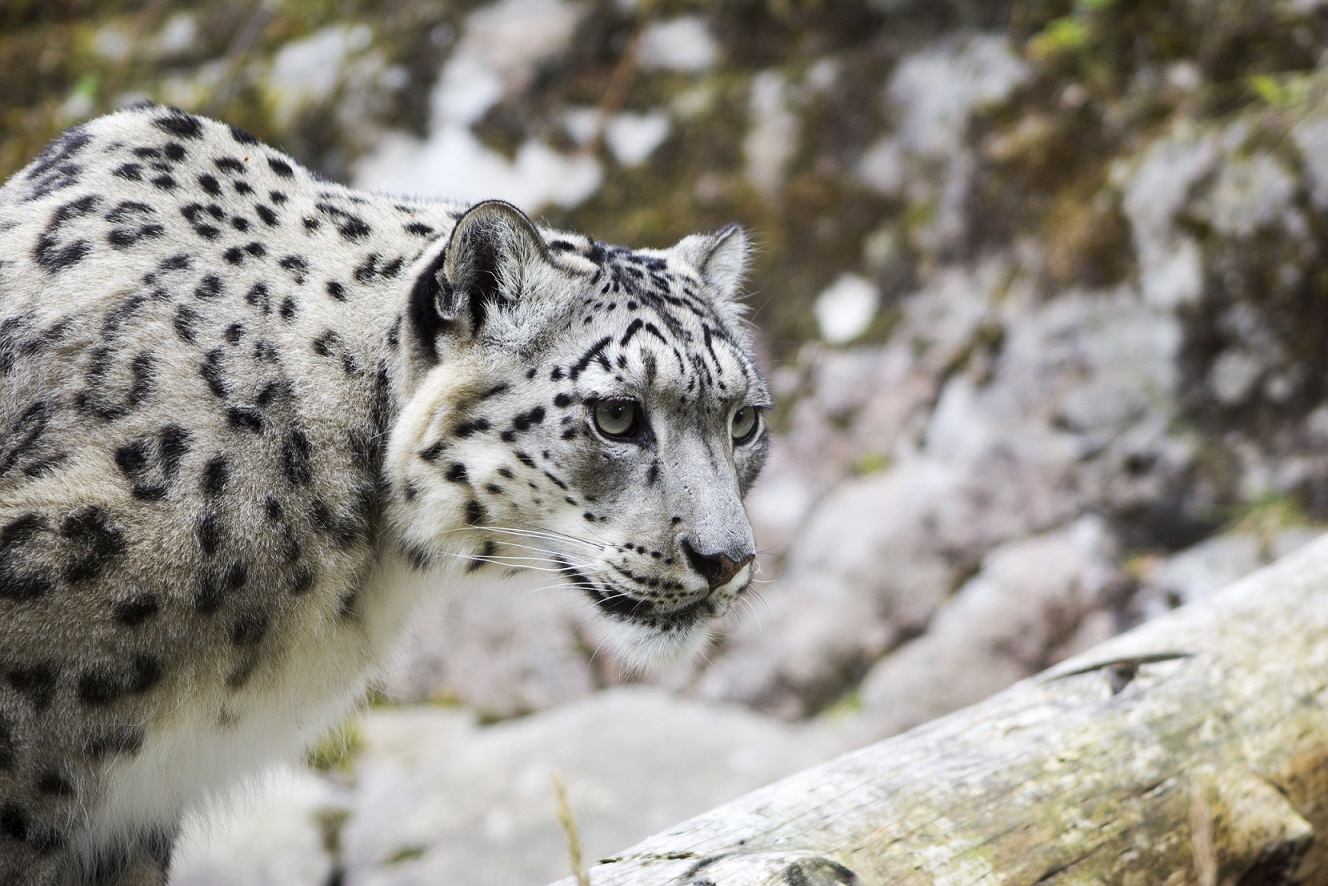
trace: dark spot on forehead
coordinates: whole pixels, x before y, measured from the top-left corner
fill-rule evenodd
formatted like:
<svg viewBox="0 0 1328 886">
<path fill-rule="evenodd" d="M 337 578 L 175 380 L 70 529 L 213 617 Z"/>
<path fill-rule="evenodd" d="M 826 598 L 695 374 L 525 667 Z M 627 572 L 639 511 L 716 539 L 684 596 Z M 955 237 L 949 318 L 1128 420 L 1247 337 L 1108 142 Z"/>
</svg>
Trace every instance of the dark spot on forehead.
<svg viewBox="0 0 1328 886">
<path fill-rule="evenodd" d="M 198 119 L 187 113 L 178 109 L 170 108 L 166 113 L 154 119 L 153 124 L 163 131 L 186 139 L 199 139 L 202 135 L 202 127 Z"/>
</svg>

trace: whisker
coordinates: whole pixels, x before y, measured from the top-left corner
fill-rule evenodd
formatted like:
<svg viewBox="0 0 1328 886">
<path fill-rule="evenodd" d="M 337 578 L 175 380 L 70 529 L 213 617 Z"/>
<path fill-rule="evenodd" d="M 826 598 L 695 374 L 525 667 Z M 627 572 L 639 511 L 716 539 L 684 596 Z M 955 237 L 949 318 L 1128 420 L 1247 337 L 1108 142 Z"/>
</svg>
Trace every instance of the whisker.
<svg viewBox="0 0 1328 886">
<path fill-rule="evenodd" d="M 520 528 L 483 524 L 481 525 L 459 527 L 443 531 L 440 535 L 481 530 L 504 534 L 541 539 L 573 542 L 597 549 L 603 547 L 591 541 L 562 533 L 552 531 L 524 529 Z"/>
<path fill-rule="evenodd" d="M 554 551 L 547 548 L 542 548 L 537 546 L 525 545 L 509 541 L 505 541 L 501 543 L 506 547 L 534 552 L 539 554 L 543 554 L 547 558 L 555 558 L 561 556 L 560 552 Z"/>
<path fill-rule="evenodd" d="M 497 526 L 496 529 L 516 534 L 526 533 L 543 535 L 548 537 L 577 542 L 594 546 L 598 546 L 597 542 L 575 535 L 554 530 L 544 529 L 529 529 L 518 527 L 511 527 Z"/>
<path fill-rule="evenodd" d="M 498 533 L 523 537 L 540 538 L 550 540 L 568 541 L 598 548 L 603 546 L 591 541 L 566 534 L 552 531 L 524 529 L 520 528 L 489 525 L 470 528 L 478 528 Z"/>
<path fill-rule="evenodd" d="M 565 591 L 572 587 L 569 583 L 561 583 L 544 585 L 534 588 L 527 589 L 520 594 L 522 597 L 556 590 Z"/>
<path fill-rule="evenodd" d="M 762 603 L 766 602 L 760 598 L 744 597 L 739 599 L 744 615 L 755 621 L 757 631 L 764 631 L 764 626 L 756 604 L 759 599 Z"/>
<path fill-rule="evenodd" d="M 505 564 L 514 562 L 523 563 L 549 564 L 549 557 L 535 556 L 523 556 L 500 553 L 489 555 L 483 555 L 488 559 L 496 563 L 500 563 Z"/>
<path fill-rule="evenodd" d="M 773 611 L 770 606 L 769 600 L 762 594 L 758 593 L 753 593 L 747 600 L 748 604 L 752 606 L 755 614 L 755 606 L 759 603 L 766 613 L 773 616 Z M 759 615 L 753 615 L 758 619 L 759 625 Z"/>
<path fill-rule="evenodd" d="M 606 546 L 617 549 L 622 547 L 597 532 L 593 526 L 585 527 L 595 538 L 599 539 L 600 543 Z"/>
<path fill-rule="evenodd" d="M 552 574 L 564 574 L 563 570 L 553 567 L 544 567 L 520 563 L 507 563 L 495 556 L 485 556 L 471 555 L 449 551 L 441 551 L 442 554 L 461 560 L 503 566 L 510 568 Z M 543 559 L 541 558 L 521 558 L 525 559 Z"/>
</svg>

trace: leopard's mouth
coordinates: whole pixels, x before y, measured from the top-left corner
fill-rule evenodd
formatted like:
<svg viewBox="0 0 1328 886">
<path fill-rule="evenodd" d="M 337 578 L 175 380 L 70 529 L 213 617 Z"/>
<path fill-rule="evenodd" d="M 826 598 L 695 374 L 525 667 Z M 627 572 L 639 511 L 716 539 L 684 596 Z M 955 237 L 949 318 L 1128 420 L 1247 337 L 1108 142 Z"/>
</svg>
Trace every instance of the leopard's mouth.
<svg viewBox="0 0 1328 886">
<path fill-rule="evenodd" d="M 570 582 L 585 593 L 602 613 L 611 618 L 630 621 L 649 628 L 664 632 L 690 628 L 707 617 L 714 615 L 713 604 L 709 597 L 704 597 L 671 609 L 663 610 L 653 601 L 634 597 L 624 592 L 602 588 L 581 571 L 562 558 L 556 558 L 560 569 Z"/>
</svg>

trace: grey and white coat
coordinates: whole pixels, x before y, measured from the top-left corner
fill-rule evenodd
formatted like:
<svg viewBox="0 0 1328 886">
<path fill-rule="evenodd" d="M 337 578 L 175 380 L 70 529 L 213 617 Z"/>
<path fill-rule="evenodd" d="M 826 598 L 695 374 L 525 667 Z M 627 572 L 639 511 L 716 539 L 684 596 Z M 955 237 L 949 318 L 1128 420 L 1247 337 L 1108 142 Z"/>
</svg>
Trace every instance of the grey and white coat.
<svg viewBox="0 0 1328 886">
<path fill-rule="evenodd" d="M 347 714 L 396 643 L 421 597 L 478 568 L 546 568 L 564 578 L 607 625 L 620 652 L 637 664 L 691 654 L 751 580 L 754 541 L 740 501 L 765 461 L 767 396 L 735 300 L 747 249 L 740 229 L 687 237 L 669 250 L 630 250 L 542 228 L 505 202 L 471 206 L 370 195 L 324 181 L 242 131 L 169 108 L 145 107 L 101 118 L 67 133 L 0 189 L 0 884 L 163 884 L 181 815 L 270 761 L 294 754 Z"/>
</svg>

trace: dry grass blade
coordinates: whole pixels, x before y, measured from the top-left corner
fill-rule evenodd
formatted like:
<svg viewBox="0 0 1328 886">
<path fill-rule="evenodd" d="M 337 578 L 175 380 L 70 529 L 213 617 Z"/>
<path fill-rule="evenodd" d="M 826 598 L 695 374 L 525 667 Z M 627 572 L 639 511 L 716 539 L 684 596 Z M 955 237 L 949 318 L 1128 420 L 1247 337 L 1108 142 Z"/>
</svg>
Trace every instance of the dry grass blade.
<svg viewBox="0 0 1328 886">
<path fill-rule="evenodd" d="M 579 836 L 574 816 L 568 798 L 565 783 L 560 773 L 555 769 L 551 774 L 557 802 L 558 820 L 564 831 L 569 853 L 569 863 L 578 886 L 591 886 L 590 879 L 582 864 L 582 854 Z"/>
</svg>

